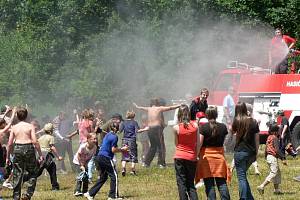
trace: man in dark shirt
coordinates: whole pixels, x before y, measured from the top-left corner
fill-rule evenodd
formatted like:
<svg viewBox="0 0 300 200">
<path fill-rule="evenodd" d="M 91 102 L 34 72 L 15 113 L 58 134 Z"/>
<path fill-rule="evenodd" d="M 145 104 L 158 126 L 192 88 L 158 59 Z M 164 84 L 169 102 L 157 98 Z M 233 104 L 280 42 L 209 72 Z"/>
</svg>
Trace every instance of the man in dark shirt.
<svg viewBox="0 0 300 200">
<path fill-rule="evenodd" d="M 205 112 L 208 107 L 207 99 L 209 95 L 209 92 L 207 88 L 202 88 L 200 92 L 200 96 L 193 100 L 190 106 L 190 110 L 191 120 L 196 120 L 196 113 L 199 112 Z"/>
</svg>

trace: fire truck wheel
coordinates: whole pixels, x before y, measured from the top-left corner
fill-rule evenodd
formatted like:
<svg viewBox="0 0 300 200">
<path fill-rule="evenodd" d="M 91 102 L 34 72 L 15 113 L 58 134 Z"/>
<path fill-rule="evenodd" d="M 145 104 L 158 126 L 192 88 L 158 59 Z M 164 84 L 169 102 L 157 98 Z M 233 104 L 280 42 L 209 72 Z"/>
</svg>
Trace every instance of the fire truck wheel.
<svg viewBox="0 0 300 200">
<path fill-rule="evenodd" d="M 292 132 L 292 136 L 291 140 L 292 138 L 292 143 L 295 149 L 296 148 L 300 145 L 300 122 L 298 122 L 294 127 Z"/>
</svg>

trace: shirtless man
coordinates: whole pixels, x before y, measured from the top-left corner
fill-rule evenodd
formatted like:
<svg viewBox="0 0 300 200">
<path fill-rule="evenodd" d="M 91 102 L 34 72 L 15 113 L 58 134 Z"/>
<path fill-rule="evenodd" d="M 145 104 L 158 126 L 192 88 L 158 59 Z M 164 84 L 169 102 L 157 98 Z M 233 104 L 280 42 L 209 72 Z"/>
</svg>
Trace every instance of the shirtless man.
<svg viewBox="0 0 300 200">
<path fill-rule="evenodd" d="M 7 146 L 7 154 L 6 163 L 8 164 L 13 145 L 14 145 L 13 156 L 14 154 L 13 163 L 13 199 L 16 200 L 22 199 L 23 200 L 27 200 L 31 199 L 35 189 L 37 176 L 36 178 L 37 169 L 38 169 L 35 153 L 35 148 L 39 155 L 39 161 L 43 160 L 42 152 L 36 138 L 35 130 L 32 124 L 25 122 L 28 113 L 26 108 L 21 107 L 17 109 L 17 117 L 19 121 L 17 124 L 12 127 Z M 24 171 L 28 171 L 28 185 L 27 192 L 23 194 L 21 199 L 21 189 L 24 175 Z"/>
<path fill-rule="evenodd" d="M 149 167 L 154 157 L 157 150 L 157 148 L 159 153 L 158 158 L 158 165 L 163 167 L 166 165 L 164 156 L 163 155 L 163 149 L 161 149 L 160 140 L 160 136 L 163 130 L 162 123 L 161 119 L 162 121 L 161 115 L 163 112 L 173 110 L 180 107 L 180 105 L 166 106 L 159 106 L 159 100 L 155 98 L 156 99 L 151 99 L 150 106 L 151 107 L 141 107 L 134 103 L 132 104 L 138 109 L 140 109 L 148 112 L 148 123 L 149 129 L 148 134 L 150 142 L 150 148 L 145 158 L 145 167 Z"/>
</svg>

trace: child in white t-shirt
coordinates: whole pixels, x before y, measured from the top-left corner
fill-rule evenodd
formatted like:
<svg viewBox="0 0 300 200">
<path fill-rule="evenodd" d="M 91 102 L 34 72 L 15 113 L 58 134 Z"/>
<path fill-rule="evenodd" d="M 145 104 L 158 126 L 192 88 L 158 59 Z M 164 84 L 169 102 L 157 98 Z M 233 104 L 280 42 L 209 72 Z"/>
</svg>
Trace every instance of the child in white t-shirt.
<svg viewBox="0 0 300 200">
<path fill-rule="evenodd" d="M 77 179 L 74 195 L 75 196 L 80 196 L 88 191 L 88 176 L 86 170 L 87 172 L 87 165 L 88 163 L 95 154 L 97 149 L 96 142 L 97 141 L 95 133 L 89 133 L 87 136 L 87 142 L 80 145 L 80 146 L 77 152 L 74 157 L 73 162 L 75 165 L 76 169 L 79 174 L 76 179 Z"/>
</svg>

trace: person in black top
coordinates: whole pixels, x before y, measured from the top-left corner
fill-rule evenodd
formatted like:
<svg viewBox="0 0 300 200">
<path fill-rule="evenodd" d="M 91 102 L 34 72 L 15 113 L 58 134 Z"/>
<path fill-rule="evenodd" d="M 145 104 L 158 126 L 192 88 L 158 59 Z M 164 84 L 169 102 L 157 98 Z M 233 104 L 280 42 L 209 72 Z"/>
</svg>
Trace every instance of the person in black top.
<svg viewBox="0 0 300 200">
<path fill-rule="evenodd" d="M 251 193 L 251 189 L 247 179 L 247 171 L 252 162 L 256 160 L 256 156 L 258 151 L 259 143 L 259 128 L 258 124 L 255 119 L 254 119 L 248 115 L 247 110 L 246 104 L 242 102 L 238 102 L 235 108 L 235 115 L 232 126 L 232 131 L 236 136 L 236 144 L 234 150 L 234 160 L 236 168 L 239 185 L 239 193 L 240 199 L 246 200 L 254 200 L 254 199 Z"/>
<path fill-rule="evenodd" d="M 197 169 L 201 178 L 203 178 L 204 182 L 207 199 L 216 199 L 215 185 L 217 185 L 218 189 L 220 193 L 220 198 L 223 200 L 229 200 L 230 196 L 227 185 L 226 180 L 228 177 L 227 173 L 228 169 L 224 154 L 224 150 L 223 146 L 225 138 L 228 133 L 226 125 L 222 123 L 216 121 L 218 114 L 217 107 L 213 106 L 209 106 L 206 112 L 206 116 L 209 122 L 204 124 L 199 128 L 200 138 L 200 144 L 202 140 L 203 142 L 201 148 L 199 164 Z"/>
<path fill-rule="evenodd" d="M 200 92 L 200 96 L 194 99 L 191 104 L 190 106 L 190 110 L 191 120 L 196 120 L 196 113 L 199 112 L 205 112 L 208 107 L 207 99 L 209 95 L 209 92 L 207 88 L 202 88 Z"/>
</svg>

